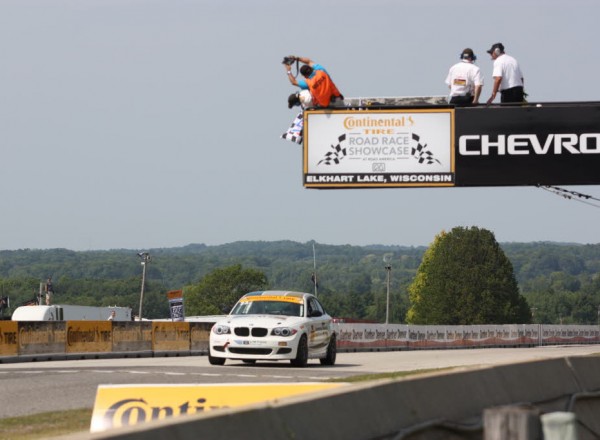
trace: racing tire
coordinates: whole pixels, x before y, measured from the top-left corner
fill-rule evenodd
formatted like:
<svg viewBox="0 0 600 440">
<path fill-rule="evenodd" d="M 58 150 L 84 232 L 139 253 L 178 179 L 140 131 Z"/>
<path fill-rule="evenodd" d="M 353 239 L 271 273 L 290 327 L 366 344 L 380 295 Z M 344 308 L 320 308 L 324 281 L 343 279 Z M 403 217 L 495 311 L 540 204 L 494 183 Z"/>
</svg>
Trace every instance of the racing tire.
<svg viewBox="0 0 600 440">
<path fill-rule="evenodd" d="M 337 353 L 336 337 L 335 334 L 332 334 L 329 343 L 327 347 L 326 357 L 320 359 L 320 364 L 331 366 L 335 364 Z"/>
<path fill-rule="evenodd" d="M 226 360 L 227 359 L 223 358 L 214 357 L 209 354 L 208 359 L 210 364 L 213 365 L 224 365 Z"/>
<path fill-rule="evenodd" d="M 300 340 L 298 346 L 297 351 L 296 358 L 290 360 L 292 366 L 301 368 L 306 366 L 308 361 L 308 347 L 306 335 L 303 335 Z"/>
</svg>

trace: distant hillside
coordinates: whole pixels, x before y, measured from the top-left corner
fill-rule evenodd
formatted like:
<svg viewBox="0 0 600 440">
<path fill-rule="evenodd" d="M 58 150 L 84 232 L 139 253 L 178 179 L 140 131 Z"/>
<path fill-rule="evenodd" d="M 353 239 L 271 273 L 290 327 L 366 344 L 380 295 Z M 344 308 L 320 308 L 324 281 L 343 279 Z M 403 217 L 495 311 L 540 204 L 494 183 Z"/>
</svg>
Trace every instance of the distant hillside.
<svg viewBox="0 0 600 440">
<path fill-rule="evenodd" d="M 391 289 L 394 300 L 397 322 L 401 321 L 408 302 L 406 290 L 419 266 L 426 247 L 372 245 L 368 246 L 328 245 L 312 242 L 302 243 L 290 241 L 242 241 L 221 245 L 191 244 L 183 247 L 150 249 L 151 260 L 147 268 L 147 277 L 150 295 L 154 292 L 158 297 L 168 290 L 179 289 L 196 283 L 204 276 L 215 269 L 239 264 L 245 267 L 257 268 L 266 274 L 272 288 L 312 291 L 311 276 L 314 270 L 313 244 L 315 249 L 319 292 L 333 302 L 332 307 L 337 307 L 347 295 L 369 295 L 369 306 L 365 306 L 365 314 L 379 316 L 383 307 L 381 300 L 386 288 L 386 273 L 383 260 L 383 254 L 391 254 Z M 75 294 L 85 303 L 119 300 L 110 293 L 116 290 L 128 294 L 127 301 L 133 305 L 140 284 L 141 270 L 139 250 L 77 251 L 62 249 L 24 250 L 0 251 L 0 293 L 21 300 L 29 299 L 41 281 L 52 275 L 57 290 L 65 292 L 62 297 L 72 299 Z M 589 245 L 543 242 L 528 243 L 505 243 L 500 245 L 513 264 L 515 275 L 521 290 L 539 317 L 551 322 L 569 317 L 577 322 L 586 323 L 596 320 L 596 309 L 600 303 L 600 244 Z M 575 310 L 584 309 L 580 317 L 575 317 Z M 95 290 L 104 292 L 100 296 Z"/>
</svg>

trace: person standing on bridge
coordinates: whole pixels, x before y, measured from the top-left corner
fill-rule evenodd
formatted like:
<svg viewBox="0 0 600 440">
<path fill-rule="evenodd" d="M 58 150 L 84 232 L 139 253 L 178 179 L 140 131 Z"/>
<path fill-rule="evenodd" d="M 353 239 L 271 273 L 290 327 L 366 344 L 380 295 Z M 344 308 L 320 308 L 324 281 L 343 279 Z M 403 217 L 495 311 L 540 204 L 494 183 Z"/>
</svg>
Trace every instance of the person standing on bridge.
<svg viewBox="0 0 600 440">
<path fill-rule="evenodd" d="M 450 69 L 445 82 L 450 87 L 450 96 L 449 103 L 458 106 L 470 106 L 478 104 L 479 99 L 483 85 L 483 79 L 479 67 L 474 64 L 477 58 L 471 48 L 465 48 L 462 52 L 460 57 L 461 61 L 453 65 Z"/>
<path fill-rule="evenodd" d="M 51 305 L 53 294 L 54 296 L 54 290 L 53 286 L 52 279 L 51 277 L 48 277 L 45 287 L 46 301 L 46 305 Z"/>
<path fill-rule="evenodd" d="M 504 47 L 502 43 L 496 43 L 486 52 L 490 54 L 493 61 L 493 78 L 494 82 L 491 96 L 487 102 L 489 106 L 494 100 L 499 90 L 501 94 L 501 103 L 519 103 L 524 102 L 525 98 L 524 87 L 524 78 L 517 60 L 504 52 Z"/>
<path fill-rule="evenodd" d="M 299 87 L 304 90 L 309 90 L 312 97 L 313 105 L 320 107 L 328 107 L 333 103 L 340 102 L 344 99 L 328 73 L 322 65 L 313 62 L 310 58 L 291 56 L 289 59 L 298 61 L 304 64 L 300 69 L 300 73 L 304 79 L 297 80 L 291 72 L 291 64 L 284 64 L 287 76 L 291 84 Z"/>
</svg>

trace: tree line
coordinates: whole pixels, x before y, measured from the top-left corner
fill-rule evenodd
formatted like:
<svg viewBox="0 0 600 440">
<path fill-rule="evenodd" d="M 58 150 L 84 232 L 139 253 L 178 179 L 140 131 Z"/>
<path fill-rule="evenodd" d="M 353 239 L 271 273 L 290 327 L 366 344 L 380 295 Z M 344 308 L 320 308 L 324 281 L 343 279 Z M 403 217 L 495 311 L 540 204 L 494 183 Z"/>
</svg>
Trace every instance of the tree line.
<svg viewBox="0 0 600 440">
<path fill-rule="evenodd" d="M 186 314 L 223 313 L 243 292 L 244 286 L 314 292 L 333 316 L 383 322 L 386 315 L 388 286 L 386 264 L 390 266 L 389 322 L 403 323 L 423 315 L 416 314 L 414 290 L 419 283 L 423 286 L 425 257 L 437 245 L 442 254 L 452 250 L 458 255 L 471 255 L 471 259 L 481 258 L 482 263 L 504 275 L 486 284 L 476 284 L 477 275 L 465 284 L 479 289 L 471 307 L 487 300 L 488 312 L 480 319 L 492 321 L 499 318 L 490 311 L 499 306 L 494 300 L 499 285 L 507 290 L 513 312 L 505 311 L 503 316 L 514 316 L 521 320 L 541 323 L 596 324 L 600 315 L 600 245 L 588 245 L 557 243 L 496 243 L 491 232 L 474 228 L 457 228 L 436 237 L 429 247 L 327 245 L 314 242 L 272 241 L 237 242 L 215 246 L 196 244 L 174 248 L 148 249 L 152 258 L 147 267 L 143 309 L 144 318 L 165 318 L 169 316 L 166 292 L 183 288 L 186 298 Z M 10 298 L 12 308 L 35 297 L 41 283 L 50 276 L 54 279 L 54 302 L 64 304 L 130 306 L 136 314 L 139 307 L 142 268 L 137 253 L 141 250 L 75 251 L 64 249 L 23 249 L 0 251 L 0 296 Z M 425 264 L 443 278 L 430 291 L 437 295 L 441 286 L 453 286 L 454 295 L 462 294 L 459 281 L 444 282 L 450 275 L 461 276 L 465 263 L 442 261 Z M 229 296 L 218 303 L 205 303 L 211 291 L 223 288 L 222 279 L 240 277 L 239 284 L 231 283 Z M 471 245 L 462 245 L 460 240 L 446 240 L 471 231 L 476 237 Z M 464 252 L 481 241 L 484 245 L 472 254 Z M 487 260 L 483 255 L 496 255 L 495 259 Z M 451 297 L 441 296 L 434 304 Z M 383 256 L 388 256 L 389 263 L 384 262 Z"/>
</svg>

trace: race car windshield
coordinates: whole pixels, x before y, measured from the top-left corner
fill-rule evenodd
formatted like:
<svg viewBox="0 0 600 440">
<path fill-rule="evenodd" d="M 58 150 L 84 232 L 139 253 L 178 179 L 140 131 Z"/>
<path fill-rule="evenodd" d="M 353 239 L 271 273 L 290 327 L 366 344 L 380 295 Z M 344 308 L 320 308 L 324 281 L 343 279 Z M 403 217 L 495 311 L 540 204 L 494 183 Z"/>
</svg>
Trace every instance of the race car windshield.
<svg viewBox="0 0 600 440">
<path fill-rule="evenodd" d="M 275 315 L 294 316 L 301 317 L 303 314 L 303 306 L 300 304 L 282 301 L 239 301 L 231 312 L 231 315 L 243 315 L 260 314 Z"/>
</svg>

